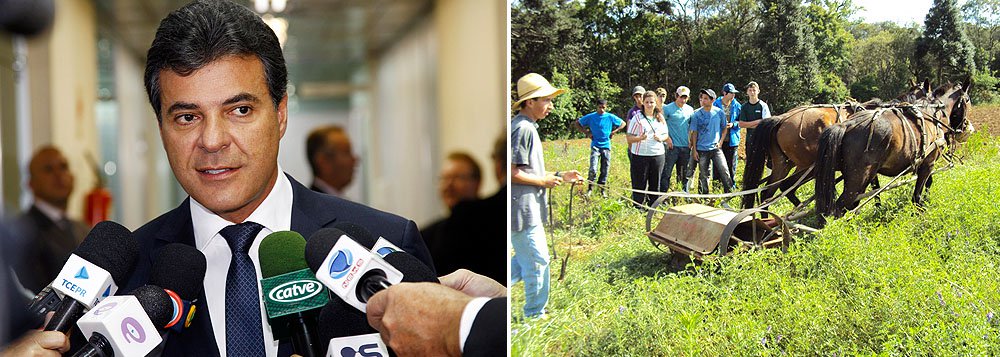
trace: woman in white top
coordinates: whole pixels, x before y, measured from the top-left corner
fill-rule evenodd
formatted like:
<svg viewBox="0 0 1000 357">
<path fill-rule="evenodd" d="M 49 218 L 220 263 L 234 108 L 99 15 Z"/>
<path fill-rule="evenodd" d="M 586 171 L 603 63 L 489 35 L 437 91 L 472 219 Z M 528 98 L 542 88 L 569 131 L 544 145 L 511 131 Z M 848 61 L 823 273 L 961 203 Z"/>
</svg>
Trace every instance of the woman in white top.
<svg viewBox="0 0 1000 357">
<path fill-rule="evenodd" d="M 659 191 L 660 179 L 660 172 L 664 164 L 665 154 L 664 144 L 670 141 L 666 124 L 661 108 L 657 103 L 656 92 L 648 91 L 643 97 L 642 110 L 636 113 L 629 121 L 626 138 L 629 145 L 630 167 L 632 186 L 633 190 L 637 190 L 655 192 Z M 632 198 L 638 208 L 648 207 L 657 199 L 658 195 L 633 192 Z"/>
</svg>

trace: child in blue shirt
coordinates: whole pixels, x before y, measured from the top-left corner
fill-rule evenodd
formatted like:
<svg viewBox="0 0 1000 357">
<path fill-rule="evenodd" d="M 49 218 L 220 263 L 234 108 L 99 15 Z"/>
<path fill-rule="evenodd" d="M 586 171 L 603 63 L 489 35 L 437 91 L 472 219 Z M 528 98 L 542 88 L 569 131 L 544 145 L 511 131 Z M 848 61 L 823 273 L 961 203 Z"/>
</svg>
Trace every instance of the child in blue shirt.
<svg viewBox="0 0 1000 357">
<path fill-rule="evenodd" d="M 598 166 L 600 164 L 600 174 L 597 178 L 597 183 L 602 186 L 606 184 L 610 162 L 611 135 L 625 128 L 626 124 L 622 119 L 615 115 L 606 111 L 607 107 L 607 101 L 600 98 L 597 102 L 597 111 L 586 115 L 574 122 L 575 127 L 591 139 L 590 165 L 588 173 L 588 179 L 592 184 L 588 184 L 587 195 L 591 193 Z M 602 193 L 606 194 L 602 187 Z"/>
</svg>

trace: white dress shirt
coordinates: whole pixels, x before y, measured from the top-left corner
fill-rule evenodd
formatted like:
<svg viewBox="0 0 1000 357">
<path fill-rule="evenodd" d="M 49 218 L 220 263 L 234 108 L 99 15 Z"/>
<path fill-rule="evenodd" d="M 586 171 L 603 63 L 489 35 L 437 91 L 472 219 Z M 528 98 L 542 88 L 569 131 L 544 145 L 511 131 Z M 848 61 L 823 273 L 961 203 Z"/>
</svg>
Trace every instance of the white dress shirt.
<svg viewBox="0 0 1000 357">
<path fill-rule="evenodd" d="M 192 198 L 190 206 L 196 246 L 206 257 L 207 265 L 204 286 L 207 308 L 209 312 L 216 342 L 221 356 L 227 356 L 226 343 L 226 315 L 225 300 L 227 275 L 232 256 L 228 242 L 219 233 L 223 228 L 240 222 L 230 222 L 213 213 Z M 261 204 L 246 220 L 260 224 L 264 227 L 254 240 L 249 251 L 249 255 L 254 264 L 258 280 L 258 294 L 260 290 L 260 281 L 261 273 L 258 252 L 261 240 L 272 232 L 290 230 L 293 195 L 291 184 L 279 165 L 277 182 Z M 265 350 L 267 356 L 276 356 L 279 343 L 274 340 L 262 301 L 258 299 L 260 306 Z"/>
</svg>

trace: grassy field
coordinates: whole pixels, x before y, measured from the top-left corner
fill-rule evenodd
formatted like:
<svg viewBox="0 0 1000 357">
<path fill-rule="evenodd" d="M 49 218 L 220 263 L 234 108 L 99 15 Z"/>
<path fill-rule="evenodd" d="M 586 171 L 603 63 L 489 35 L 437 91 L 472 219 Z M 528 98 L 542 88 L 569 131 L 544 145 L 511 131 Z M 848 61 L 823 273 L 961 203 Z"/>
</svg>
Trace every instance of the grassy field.
<svg viewBox="0 0 1000 357">
<path fill-rule="evenodd" d="M 644 234 L 644 215 L 622 198 L 629 183 L 624 137 L 615 137 L 609 183 L 616 188 L 607 199 L 574 195 L 571 217 L 569 184 L 552 189 L 554 223 L 547 236 L 554 253 L 548 319 L 523 319 L 523 282 L 512 286 L 512 356 L 569 355 L 598 356 L 865 355 L 991 355 L 1000 350 L 1000 247 L 1000 208 L 995 197 L 1000 193 L 1000 140 L 982 131 L 963 146 L 964 164 L 935 176 L 925 210 L 909 203 L 912 184 L 884 193 L 881 208 L 868 204 L 856 215 L 834 221 L 815 235 L 800 235 L 786 253 L 773 249 L 713 257 L 696 264 L 653 248 Z M 548 170 L 587 169 L 588 141 L 582 140 L 545 143 Z M 812 184 L 806 185 L 800 197 L 811 195 Z M 785 202 L 774 209 L 779 212 L 790 208 Z"/>
</svg>

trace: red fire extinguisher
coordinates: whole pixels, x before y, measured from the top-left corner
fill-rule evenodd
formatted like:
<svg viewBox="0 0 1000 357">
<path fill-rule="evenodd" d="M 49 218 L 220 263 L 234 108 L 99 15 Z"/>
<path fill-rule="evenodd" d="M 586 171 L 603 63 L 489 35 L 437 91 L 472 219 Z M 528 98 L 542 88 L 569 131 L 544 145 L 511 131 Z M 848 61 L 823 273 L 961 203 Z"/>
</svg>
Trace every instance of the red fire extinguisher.
<svg viewBox="0 0 1000 357">
<path fill-rule="evenodd" d="M 88 153 L 84 155 L 94 168 L 94 173 L 97 180 L 93 189 L 85 196 L 84 205 L 84 212 L 83 216 L 85 223 L 92 227 L 100 222 L 108 220 L 112 201 L 112 196 L 109 190 L 104 187 L 104 180 L 99 167 L 91 155 Z"/>
</svg>

